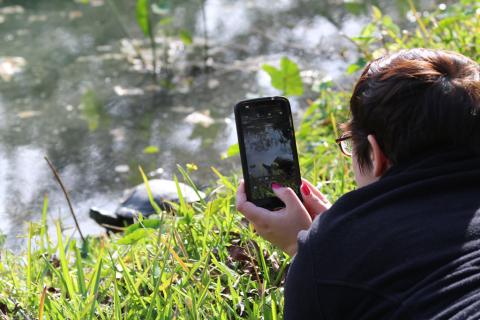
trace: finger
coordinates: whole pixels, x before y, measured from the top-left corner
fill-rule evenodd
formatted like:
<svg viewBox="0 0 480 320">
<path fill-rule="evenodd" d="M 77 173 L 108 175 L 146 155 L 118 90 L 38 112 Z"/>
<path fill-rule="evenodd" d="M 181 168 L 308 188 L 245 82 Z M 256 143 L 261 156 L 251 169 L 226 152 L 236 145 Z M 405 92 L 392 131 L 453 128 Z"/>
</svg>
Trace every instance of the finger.
<svg viewBox="0 0 480 320">
<path fill-rule="evenodd" d="M 331 204 L 327 197 L 318 190 L 312 183 L 307 180 L 303 178 L 302 177 L 302 182 L 306 184 L 308 184 L 307 185 L 312 193 L 329 208 L 330 206 L 331 208 Z M 303 193 L 302 194 L 303 196 Z"/>
<path fill-rule="evenodd" d="M 247 199 L 245 191 L 245 184 L 243 179 L 241 179 L 239 185 L 237 189 L 236 200 L 236 206 L 238 210 L 239 205 L 247 201 Z"/>
<path fill-rule="evenodd" d="M 251 223 L 253 223 L 256 229 L 261 228 L 265 228 L 272 223 L 272 217 L 273 212 L 263 208 L 257 206 L 251 202 L 246 201 L 241 204 L 239 208 L 237 207 L 238 211 L 242 213 Z"/>
<path fill-rule="evenodd" d="M 259 224 L 264 225 L 270 221 L 272 212 L 266 209 L 257 206 L 251 202 L 247 201 L 245 190 L 245 185 L 242 179 L 237 190 L 236 202 L 236 206 L 237 210 L 243 214 L 248 220 L 254 224 Z"/>
<path fill-rule="evenodd" d="M 275 194 L 285 205 L 288 208 L 295 206 L 303 206 L 302 202 L 292 189 L 287 187 L 282 187 L 276 183 L 272 184 L 272 189 Z"/>
<path fill-rule="evenodd" d="M 315 186 L 309 181 L 303 178 L 302 177 L 302 182 L 308 185 L 309 189 L 321 200 L 325 202 L 329 202 L 327 198 L 318 190 L 316 186 Z"/>
<path fill-rule="evenodd" d="M 303 199 L 303 203 L 310 215 L 311 215 L 312 219 L 317 215 L 322 213 L 327 210 L 329 206 L 316 196 L 306 183 L 302 183 L 301 190 Z"/>
</svg>

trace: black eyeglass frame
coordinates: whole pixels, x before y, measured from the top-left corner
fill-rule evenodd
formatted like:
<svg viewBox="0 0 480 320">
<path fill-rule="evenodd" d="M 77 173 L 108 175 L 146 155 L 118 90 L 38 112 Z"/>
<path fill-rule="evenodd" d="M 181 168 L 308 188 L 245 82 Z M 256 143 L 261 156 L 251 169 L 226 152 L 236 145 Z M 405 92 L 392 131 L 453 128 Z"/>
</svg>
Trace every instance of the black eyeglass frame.
<svg viewBox="0 0 480 320">
<path fill-rule="evenodd" d="M 338 145 L 341 151 L 345 156 L 350 157 L 352 156 L 352 154 L 343 149 L 342 142 L 344 141 L 352 138 L 352 135 L 348 133 L 343 133 L 341 137 L 336 139 L 335 141 Z"/>
</svg>

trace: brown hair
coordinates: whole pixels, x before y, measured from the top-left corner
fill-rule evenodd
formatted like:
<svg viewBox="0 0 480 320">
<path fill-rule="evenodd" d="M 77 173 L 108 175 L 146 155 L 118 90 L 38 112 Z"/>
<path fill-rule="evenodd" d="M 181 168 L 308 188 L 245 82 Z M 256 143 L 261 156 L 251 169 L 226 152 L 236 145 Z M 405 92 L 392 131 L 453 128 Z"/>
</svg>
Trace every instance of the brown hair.
<svg viewBox="0 0 480 320">
<path fill-rule="evenodd" d="M 480 67 L 476 62 L 462 55 L 447 51 L 423 49 L 410 49 L 382 57 L 371 62 L 367 65 L 355 86 L 350 102 L 351 120 L 342 127 L 351 133 L 356 156 L 362 170 L 371 168 L 370 155 L 370 146 L 366 138 L 369 133 L 375 135 L 380 147 L 393 165 L 409 159 L 426 150 L 461 146 L 480 153 Z"/>
</svg>

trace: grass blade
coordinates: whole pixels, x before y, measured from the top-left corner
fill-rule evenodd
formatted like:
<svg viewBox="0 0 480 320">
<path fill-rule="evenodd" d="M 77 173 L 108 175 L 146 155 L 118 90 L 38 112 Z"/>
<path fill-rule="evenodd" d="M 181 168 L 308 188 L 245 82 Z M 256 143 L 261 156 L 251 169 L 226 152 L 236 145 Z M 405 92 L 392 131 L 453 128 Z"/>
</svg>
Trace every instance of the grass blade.
<svg viewBox="0 0 480 320">
<path fill-rule="evenodd" d="M 90 299 L 92 300 L 91 305 L 89 316 L 89 319 L 93 319 L 94 314 L 98 296 L 100 280 L 101 278 L 101 273 L 103 261 L 103 249 L 100 254 L 99 260 L 97 264 L 96 270 L 94 274 L 94 280 L 95 278 L 93 290 L 90 295 Z"/>
<path fill-rule="evenodd" d="M 40 299 L 39 306 L 39 315 L 38 319 L 41 320 L 43 320 L 44 309 L 45 299 L 47 291 L 47 287 L 48 286 L 44 285 Z"/>
<path fill-rule="evenodd" d="M 48 196 L 46 193 L 43 201 L 42 216 L 40 231 L 40 248 L 45 251 L 45 245 L 44 241 L 46 240 L 49 247 L 48 240 L 49 239 L 45 239 L 45 235 L 47 231 L 47 221 L 48 201 Z"/>
<path fill-rule="evenodd" d="M 199 191 L 197 187 L 191 179 L 187 172 L 179 165 L 177 165 L 177 167 L 180 172 L 187 183 L 194 191 L 200 200 L 200 203 L 205 206 L 206 204 L 206 203 L 205 199 L 201 196 Z"/>
<path fill-rule="evenodd" d="M 229 189 L 233 191 L 237 190 L 236 189 L 236 187 L 223 175 L 214 167 L 212 166 L 211 168 L 214 173 L 218 176 L 223 184 Z"/>
<path fill-rule="evenodd" d="M 146 187 L 149 200 L 151 205 L 154 209 L 156 213 L 156 214 L 161 215 L 162 213 L 162 211 L 158 204 L 156 203 L 152 194 L 151 189 L 149 184 L 148 179 L 143 170 L 140 166 L 139 169 L 143 180 Z"/>
<path fill-rule="evenodd" d="M 75 288 L 71 277 L 69 271 L 69 267 L 65 252 L 66 252 L 65 248 L 63 244 L 63 237 L 60 226 L 60 223 L 57 221 L 56 225 L 58 242 L 58 248 L 60 264 L 62 272 L 61 275 L 67 288 L 66 288 L 71 300 L 75 302 Z"/>
<path fill-rule="evenodd" d="M 80 251 L 76 245 L 74 246 L 75 250 L 75 261 L 77 272 L 77 280 L 78 286 L 80 293 L 83 297 L 85 297 L 87 292 L 86 290 L 85 283 L 85 278 L 82 265 L 82 259 Z"/>
</svg>

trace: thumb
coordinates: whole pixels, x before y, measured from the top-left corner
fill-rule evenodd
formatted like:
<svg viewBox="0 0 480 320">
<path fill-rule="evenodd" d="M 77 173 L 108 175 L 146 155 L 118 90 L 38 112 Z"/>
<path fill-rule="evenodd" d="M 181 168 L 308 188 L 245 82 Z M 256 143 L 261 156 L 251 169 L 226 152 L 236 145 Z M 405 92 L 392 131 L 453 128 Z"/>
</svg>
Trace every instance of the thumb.
<svg viewBox="0 0 480 320">
<path fill-rule="evenodd" d="M 303 203 L 313 220 L 317 215 L 322 213 L 328 209 L 328 204 L 327 204 L 314 194 L 306 183 L 302 183 L 301 190 L 303 198 Z"/>
<path fill-rule="evenodd" d="M 303 205 L 299 198 L 296 194 L 292 189 L 287 187 L 283 187 L 280 185 L 276 183 L 272 183 L 272 189 L 276 196 L 284 203 L 287 208 L 289 207 L 296 206 L 303 206 Z"/>
</svg>

